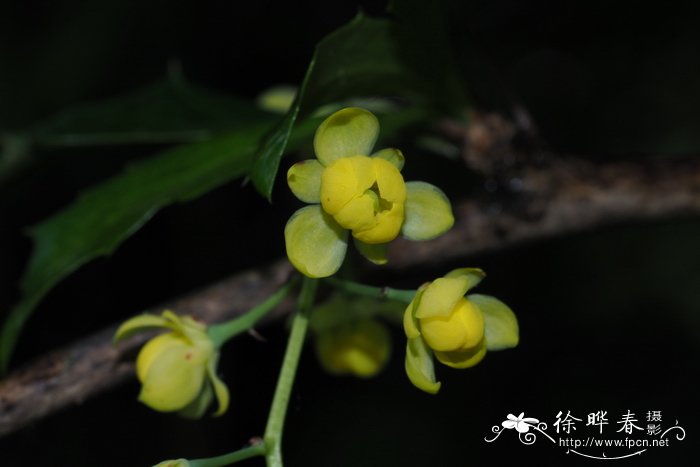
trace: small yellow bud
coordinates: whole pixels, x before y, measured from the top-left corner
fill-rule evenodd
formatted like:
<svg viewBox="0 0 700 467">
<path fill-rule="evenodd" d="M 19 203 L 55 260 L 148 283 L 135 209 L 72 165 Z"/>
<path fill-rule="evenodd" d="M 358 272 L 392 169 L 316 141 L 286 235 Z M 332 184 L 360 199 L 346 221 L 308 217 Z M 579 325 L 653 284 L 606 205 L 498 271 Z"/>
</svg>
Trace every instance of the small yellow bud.
<svg viewBox="0 0 700 467">
<path fill-rule="evenodd" d="M 448 351 L 467 350 L 476 346 L 482 341 L 484 334 L 484 320 L 482 312 L 473 304 L 465 298 L 461 298 L 454 306 L 448 316 L 433 316 L 419 319 L 422 334 L 426 342 L 433 350 L 442 351 Z"/>
<path fill-rule="evenodd" d="M 316 352 L 323 368 L 331 374 L 351 374 L 358 377 L 367 378 L 375 376 L 384 368 L 389 359 L 391 347 L 391 338 L 385 326 L 374 319 L 366 318 L 355 321 L 348 321 L 319 333 L 316 340 Z"/>
<path fill-rule="evenodd" d="M 180 317 L 169 311 L 165 311 L 161 316 L 146 314 L 131 319 L 122 324 L 114 337 L 117 341 L 143 330 L 160 327 L 171 330 L 149 340 L 140 351 L 136 363 L 137 376 L 142 385 L 139 400 L 155 410 L 166 412 L 177 412 L 185 417 L 198 418 L 203 415 L 215 395 L 220 405 L 215 415 L 222 415 L 228 407 L 229 397 L 228 389 L 218 377 L 215 370 L 218 358 L 218 351 L 206 331 L 206 326 L 188 317 Z"/>
</svg>

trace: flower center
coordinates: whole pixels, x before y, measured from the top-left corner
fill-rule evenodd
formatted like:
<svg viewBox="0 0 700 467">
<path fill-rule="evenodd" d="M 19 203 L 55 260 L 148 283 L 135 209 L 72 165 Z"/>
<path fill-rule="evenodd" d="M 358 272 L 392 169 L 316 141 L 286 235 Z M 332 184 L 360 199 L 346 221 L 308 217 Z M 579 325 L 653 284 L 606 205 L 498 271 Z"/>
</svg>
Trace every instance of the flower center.
<svg viewBox="0 0 700 467">
<path fill-rule="evenodd" d="M 406 189 L 404 180 L 397 168 L 384 159 L 361 156 L 353 156 L 340 159 L 324 169 L 321 181 L 321 202 L 324 210 L 333 217 L 340 226 L 350 230 L 357 239 L 367 243 L 377 244 L 392 241 L 398 234 L 404 219 L 404 205 L 406 198 Z"/>
<path fill-rule="evenodd" d="M 383 198 L 376 182 L 375 182 L 370 189 L 366 190 L 364 194 L 365 196 L 369 196 L 373 202 L 373 206 L 375 215 L 392 209 L 394 203 Z"/>
</svg>

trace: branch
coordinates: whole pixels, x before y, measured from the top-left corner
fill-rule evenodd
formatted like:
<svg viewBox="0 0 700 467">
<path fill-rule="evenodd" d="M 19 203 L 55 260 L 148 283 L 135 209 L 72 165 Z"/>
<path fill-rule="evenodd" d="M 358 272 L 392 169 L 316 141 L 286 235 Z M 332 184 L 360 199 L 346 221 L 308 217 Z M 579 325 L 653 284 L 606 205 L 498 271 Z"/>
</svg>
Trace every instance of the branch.
<svg viewBox="0 0 700 467">
<path fill-rule="evenodd" d="M 541 166 L 510 170 L 484 182 L 492 193 L 461 201 L 454 206 L 456 221 L 454 228 L 444 235 L 430 242 L 410 242 L 401 238 L 392 243 L 389 267 L 396 268 L 441 261 L 501 249 L 527 241 L 538 240 L 622 222 L 643 221 L 700 214 L 700 158 L 645 160 L 631 162 L 596 164 L 572 157 L 548 156 Z"/>
<path fill-rule="evenodd" d="M 484 182 L 489 192 L 453 204 L 457 221 L 454 228 L 444 236 L 430 242 L 408 242 L 401 239 L 392 243 L 390 266 L 396 268 L 436 262 L 499 249 L 526 241 L 562 235 L 575 231 L 631 220 L 649 220 L 674 216 L 700 214 L 700 159 L 646 161 L 598 165 L 575 158 L 545 157 L 532 164 L 488 173 Z M 116 348 L 110 344 L 116 325 L 41 358 L 17 371 L 0 383 L 0 437 L 58 410 L 80 402 L 131 377 L 134 365 L 128 359 L 145 340 L 147 336 L 138 336 Z M 270 267 L 240 274 L 202 291 L 155 309 L 170 308 L 179 313 L 191 314 L 209 323 L 225 320 L 244 312 L 264 299 L 284 282 L 291 269 L 285 260 Z M 290 311 L 289 303 L 281 305 L 277 315 Z"/>
</svg>

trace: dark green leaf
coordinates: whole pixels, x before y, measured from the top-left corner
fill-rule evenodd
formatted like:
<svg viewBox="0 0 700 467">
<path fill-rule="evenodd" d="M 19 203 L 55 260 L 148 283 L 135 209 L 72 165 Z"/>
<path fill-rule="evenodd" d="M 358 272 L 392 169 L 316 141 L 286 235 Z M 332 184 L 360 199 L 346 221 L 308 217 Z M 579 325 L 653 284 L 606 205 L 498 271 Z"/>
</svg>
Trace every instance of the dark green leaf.
<svg viewBox="0 0 700 467">
<path fill-rule="evenodd" d="M 404 98 L 422 106 L 440 108 L 463 108 L 466 104 L 466 96 L 452 64 L 446 42 L 446 35 L 438 18 L 433 6 L 412 0 L 396 3 L 397 20 L 369 18 L 360 14 L 349 23 L 330 34 L 318 44 L 297 97 L 281 126 L 266 139 L 257 154 L 250 176 L 260 194 L 270 199 L 280 160 L 285 150 L 287 140 L 297 118 L 307 115 L 321 105 L 345 98 L 372 95 Z"/>
<path fill-rule="evenodd" d="M 204 141 L 242 124 L 273 122 L 277 117 L 260 109 L 243 99 L 210 91 L 186 82 L 175 73 L 168 78 L 126 95 L 69 108 L 26 130 L 20 134 L 0 135 L 0 183 L 10 178 L 19 170 L 37 160 L 39 155 L 45 156 L 46 152 L 32 151 L 37 148 L 48 149 L 57 147 L 125 144 L 153 144 L 184 143 Z"/>
<path fill-rule="evenodd" d="M 299 111 L 298 96 L 291 108 L 280 123 L 263 142 L 255 158 L 250 175 L 254 185 L 263 196 L 266 196 L 270 201 L 272 188 L 279 166 L 282 155 L 287 145 L 288 138 L 291 133 Z"/>
<path fill-rule="evenodd" d="M 317 46 L 298 94 L 283 122 L 264 142 L 257 155 L 251 171 L 251 179 L 260 193 L 270 199 L 275 177 L 291 131 L 298 116 L 308 114 L 318 105 L 351 96 L 370 94 L 382 94 L 395 95 L 402 82 L 402 68 L 390 37 L 390 23 L 386 20 L 368 18 L 360 14 L 353 21 L 337 30 L 322 40 Z"/>
<path fill-rule="evenodd" d="M 250 104 L 250 102 L 233 96 L 216 93 L 190 84 L 177 77 L 170 77 L 133 93 L 110 99 L 65 110 L 33 128 L 29 133 L 38 145 L 51 146 L 67 146 L 121 144 L 194 142 L 209 139 L 213 135 L 230 129 L 241 123 L 270 122 L 271 115 Z"/>
<path fill-rule="evenodd" d="M 70 206 L 32 229 L 31 234 L 35 242 L 35 249 L 21 283 L 23 297 L 10 313 L 0 334 L 0 368 L 5 371 L 17 338 L 25 322 L 44 295 L 63 278 L 82 265 L 97 257 L 111 253 L 126 239 L 136 231 L 160 209 L 170 203 L 191 200 L 233 179 L 246 174 L 260 138 L 269 128 L 269 124 L 247 125 L 234 132 L 209 141 L 176 148 L 127 168 L 124 172 L 86 192 Z M 312 125 L 300 126 L 291 140 L 294 145 L 310 139 L 317 122 Z"/>
</svg>

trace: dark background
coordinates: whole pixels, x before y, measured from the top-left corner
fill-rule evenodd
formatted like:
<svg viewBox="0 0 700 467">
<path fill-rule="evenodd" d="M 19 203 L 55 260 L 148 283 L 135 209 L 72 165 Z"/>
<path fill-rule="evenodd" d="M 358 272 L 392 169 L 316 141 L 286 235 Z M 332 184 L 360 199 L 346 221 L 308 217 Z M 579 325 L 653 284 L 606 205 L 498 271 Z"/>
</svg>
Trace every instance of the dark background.
<svg viewBox="0 0 700 467">
<path fill-rule="evenodd" d="M 391 365 L 380 377 L 367 381 L 324 375 L 310 352 L 304 355 L 290 407 L 284 449 L 288 466 L 454 466 L 516 463 L 537 465 L 596 464 L 538 440 L 534 446 L 522 446 L 509 431 L 491 445 L 482 440 L 510 413 L 536 417 L 551 424 L 559 410 L 581 417 L 598 410 L 608 410 L 611 436 L 621 415 L 630 409 L 641 421 L 648 410 L 662 410 L 664 428 L 677 422 L 687 430 L 687 439 L 617 463 L 633 465 L 690 465 L 698 396 L 690 377 L 697 374 L 700 265 L 700 222 L 696 219 L 672 219 L 652 224 L 621 225 L 539 243 L 374 280 L 412 288 L 457 266 L 480 266 L 490 274 L 478 291 L 500 297 L 516 311 L 521 325 L 521 345 L 515 350 L 492 354 L 472 370 L 436 369 L 444 389 L 434 398 L 411 387 L 403 372 L 403 335 L 397 328 Z M 700 145 L 700 87 L 698 11 L 622 2 L 497 1 L 450 2 L 448 19 L 456 56 L 476 102 L 483 108 L 504 109 L 515 99 L 529 109 L 549 149 L 599 160 L 696 154 Z M 178 58 L 189 81 L 218 91 L 252 98 L 270 85 L 300 82 L 317 40 L 356 15 L 358 2 L 147 2 L 111 1 L 98 2 L 5 1 L 0 19 L 0 130 L 17 132 L 70 105 L 119 95 L 164 77 L 168 62 Z M 297 204 L 279 185 L 272 208 L 249 187 L 233 182 L 191 203 L 166 208 L 108 258 L 89 263 L 54 289 L 32 317 L 18 347 L 16 364 L 174 296 L 180 295 L 240 270 L 283 256 L 282 228 Z M 281 324 L 262 329 L 268 344 L 244 336 L 225 347 L 220 370 L 232 393 L 232 405 L 226 417 L 191 422 L 153 412 L 136 402 L 137 383 L 131 383 L 0 440 L 0 466 L 147 465 L 166 458 L 211 456 L 235 449 L 262 432 L 284 346 L 285 331 Z M 0 310 L 7 310 L 18 297 L 17 283 L 32 246 L 21 231 L 68 203 L 81 190 L 117 173 L 126 162 L 151 155 L 153 147 L 102 148 L 52 150 L 0 189 Z M 416 151 L 409 156 L 407 179 L 427 179 L 410 161 L 474 180 L 460 164 Z M 363 2 L 368 13 L 382 14 L 384 2 Z M 580 437 L 594 433 L 579 425 Z"/>
</svg>

